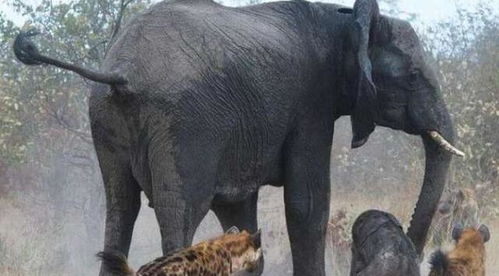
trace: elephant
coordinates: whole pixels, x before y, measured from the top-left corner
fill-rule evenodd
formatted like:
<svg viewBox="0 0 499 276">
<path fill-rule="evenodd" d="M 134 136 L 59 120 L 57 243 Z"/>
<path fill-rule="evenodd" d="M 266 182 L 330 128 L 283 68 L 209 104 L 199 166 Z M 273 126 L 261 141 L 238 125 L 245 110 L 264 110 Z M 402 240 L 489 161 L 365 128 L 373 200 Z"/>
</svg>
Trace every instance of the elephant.
<svg viewBox="0 0 499 276">
<path fill-rule="evenodd" d="M 352 255 L 350 276 L 420 276 L 418 261 L 418 256 L 412 242 L 403 231 L 401 224 L 392 214 L 377 210 L 368 210 L 359 215 L 355 221 L 352 228 Z"/>
<path fill-rule="evenodd" d="M 325 235 L 330 203 L 330 157 L 335 119 L 350 115 L 353 135 L 351 146 L 357 148 L 365 144 L 377 125 L 399 130 L 422 137 L 426 159 L 425 175 L 408 233 L 421 255 L 429 227 L 443 189 L 452 154 L 463 155 L 454 145 L 453 124 L 441 94 L 435 74 L 424 58 L 423 49 L 415 32 L 408 22 L 380 14 L 376 0 L 357 0 L 352 8 L 331 4 L 290 1 L 267 3 L 236 8 L 223 6 L 210 0 L 171 0 L 157 3 L 132 19 L 121 29 L 110 46 L 98 71 L 42 55 L 31 39 L 37 31 L 20 33 L 12 46 L 19 60 L 27 65 L 49 64 L 72 71 L 95 82 L 91 89 L 89 108 L 92 135 L 104 182 L 106 197 L 105 251 L 113 250 L 128 254 L 134 224 L 141 205 L 139 193 L 144 192 L 154 210 L 159 225 L 163 253 L 189 245 L 200 222 L 211 208 L 226 230 L 233 225 L 249 231 L 257 231 L 256 211 L 259 187 L 266 185 L 283 187 L 285 210 L 295 276 L 325 276 Z M 102 267 L 100 275 L 108 275 Z"/>
</svg>

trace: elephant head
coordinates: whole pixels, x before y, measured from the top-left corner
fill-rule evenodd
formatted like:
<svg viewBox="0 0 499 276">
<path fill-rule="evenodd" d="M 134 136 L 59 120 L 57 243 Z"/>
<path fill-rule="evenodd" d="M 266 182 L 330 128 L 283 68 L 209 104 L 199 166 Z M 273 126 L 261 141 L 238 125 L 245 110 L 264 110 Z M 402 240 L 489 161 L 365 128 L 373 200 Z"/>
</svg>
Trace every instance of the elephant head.
<svg viewBox="0 0 499 276">
<path fill-rule="evenodd" d="M 423 185 L 408 233 L 416 246 L 418 253 L 422 252 L 426 235 L 443 189 L 452 154 L 463 156 L 464 154 L 453 146 L 454 136 L 452 122 L 444 102 L 434 73 L 425 60 L 423 48 L 414 30 L 408 22 L 380 15 L 376 0 L 357 0 L 353 9 L 342 8 L 337 11 L 350 16 L 345 39 L 350 50 L 345 59 L 345 64 L 347 94 L 352 98 L 353 106 L 350 112 L 353 132 L 352 148 L 360 147 L 365 143 L 376 125 L 384 126 L 422 136 L 426 154 L 426 165 Z"/>
</svg>

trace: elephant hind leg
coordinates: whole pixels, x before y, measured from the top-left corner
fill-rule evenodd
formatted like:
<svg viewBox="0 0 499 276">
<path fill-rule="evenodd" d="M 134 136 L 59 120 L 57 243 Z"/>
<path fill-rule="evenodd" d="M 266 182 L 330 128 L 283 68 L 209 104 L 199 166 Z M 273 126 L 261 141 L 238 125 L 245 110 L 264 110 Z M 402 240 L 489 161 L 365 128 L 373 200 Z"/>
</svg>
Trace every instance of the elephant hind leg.
<svg viewBox="0 0 499 276">
<path fill-rule="evenodd" d="M 141 190 L 132 174 L 129 162 L 120 157 L 114 152 L 96 142 L 95 146 L 101 168 L 104 184 L 106 196 L 106 212 L 105 235 L 104 251 L 118 251 L 128 256 L 134 224 L 140 209 L 140 194 Z M 112 275 L 102 265 L 100 275 Z"/>
<path fill-rule="evenodd" d="M 235 226 L 242 230 L 246 230 L 252 233 L 256 232 L 258 227 L 257 222 L 257 211 L 258 191 L 249 198 L 244 201 L 235 203 L 227 204 L 212 204 L 212 209 L 216 215 L 220 222 L 224 231 L 228 230 L 230 227 Z M 263 273 L 264 265 L 264 256 L 262 255 L 260 262 L 258 266 L 250 275 L 260 275 Z"/>
<path fill-rule="evenodd" d="M 195 232 L 202 220 L 209 210 L 209 205 L 201 203 L 199 205 L 189 200 L 186 200 L 183 194 L 165 189 L 153 191 L 154 209 L 161 233 L 162 247 L 163 254 L 166 255 L 173 250 L 186 247 L 191 245 Z"/>
<path fill-rule="evenodd" d="M 202 162 L 200 158 L 191 158 L 195 155 L 189 153 L 190 147 L 181 153 L 189 156 L 184 158 L 180 156 L 173 157 L 172 151 L 167 148 L 162 148 L 160 144 L 150 156 L 150 163 L 152 191 L 152 197 L 154 209 L 161 233 L 163 254 L 167 254 L 173 250 L 191 245 L 196 230 L 199 225 L 209 210 L 214 194 L 214 187 L 216 171 L 214 167 L 210 167 L 206 162 Z M 178 160 L 185 160 L 183 163 Z"/>
<path fill-rule="evenodd" d="M 212 204 L 212 209 L 216 215 L 220 222 L 224 231 L 228 230 L 231 226 L 237 226 L 241 230 L 246 230 L 250 232 L 257 232 L 257 208 L 258 192 L 257 192 L 249 198 L 244 201 L 228 204 Z"/>
</svg>

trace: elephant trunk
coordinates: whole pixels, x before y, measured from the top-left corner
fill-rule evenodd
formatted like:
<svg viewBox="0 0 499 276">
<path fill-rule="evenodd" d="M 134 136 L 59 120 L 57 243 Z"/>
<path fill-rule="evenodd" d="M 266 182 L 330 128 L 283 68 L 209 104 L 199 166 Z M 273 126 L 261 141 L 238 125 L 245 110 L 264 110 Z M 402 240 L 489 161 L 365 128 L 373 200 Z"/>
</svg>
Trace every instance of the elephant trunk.
<svg viewBox="0 0 499 276">
<path fill-rule="evenodd" d="M 439 201 L 445 186 L 446 178 L 451 159 L 452 152 L 445 147 L 434 137 L 435 133 L 430 131 L 421 135 L 424 144 L 426 161 L 424 178 L 421 192 L 417 202 L 415 210 L 408 231 L 408 235 L 414 243 L 418 254 L 421 256 L 425 245 L 427 234 Z M 447 122 L 440 127 L 439 133 L 446 143 L 452 144 L 454 139 L 452 124 L 447 115 Z"/>
</svg>

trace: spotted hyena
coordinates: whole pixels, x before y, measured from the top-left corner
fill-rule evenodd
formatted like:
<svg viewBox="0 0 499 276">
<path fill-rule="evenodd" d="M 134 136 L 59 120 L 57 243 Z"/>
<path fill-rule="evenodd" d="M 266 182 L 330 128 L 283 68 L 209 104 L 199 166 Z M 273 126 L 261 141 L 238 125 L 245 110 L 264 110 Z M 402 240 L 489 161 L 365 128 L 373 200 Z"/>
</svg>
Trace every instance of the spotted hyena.
<svg viewBox="0 0 499 276">
<path fill-rule="evenodd" d="M 453 241 L 450 235 L 453 225 L 459 224 L 464 225 L 474 225 L 478 224 L 479 218 L 479 208 L 474 190 L 467 188 L 461 188 L 450 193 L 440 201 L 433 221 L 429 239 L 429 245 L 439 247 Z"/>
<path fill-rule="evenodd" d="M 482 224 L 478 228 L 470 227 L 463 229 L 463 227 L 459 225 L 455 226 L 452 232 L 452 236 L 456 243 L 454 249 L 446 253 L 438 249 L 432 256 L 430 261 L 431 267 L 430 276 L 485 276 L 485 250 L 484 243 L 490 239 L 490 234 L 487 226 Z"/>
<path fill-rule="evenodd" d="M 110 271 L 123 276 L 191 276 L 197 275 L 202 276 L 214 275 L 219 276 L 227 276 L 242 271 L 253 272 L 260 262 L 261 254 L 261 247 L 260 230 L 252 235 L 246 231 L 239 232 L 236 227 L 232 227 L 223 235 L 214 239 L 202 242 L 190 247 L 176 251 L 163 257 L 158 258 L 142 266 L 136 272 L 128 266 L 126 258 L 122 254 L 111 252 L 101 252 L 97 255 L 103 262 L 106 268 Z"/>
</svg>

